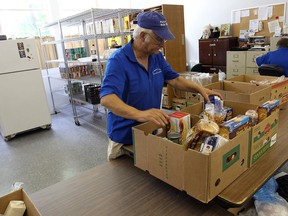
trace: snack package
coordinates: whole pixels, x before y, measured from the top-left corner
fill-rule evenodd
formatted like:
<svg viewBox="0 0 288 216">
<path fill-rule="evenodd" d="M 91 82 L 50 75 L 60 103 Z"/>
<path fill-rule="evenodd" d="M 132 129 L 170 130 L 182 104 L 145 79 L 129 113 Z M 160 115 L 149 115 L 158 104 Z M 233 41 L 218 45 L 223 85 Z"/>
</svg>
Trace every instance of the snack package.
<svg viewBox="0 0 288 216">
<path fill-rule="evenodd" d="M 258 115 L 258 119 L 260 123 L 262 121 L 266 118 L 271 115 L 271 113 L 275 111 L 277 109 L 279 109 L 280 101 L 280 100 L 273 99 L 275 100 L 270 100 L 261 105 L 257 108 Z"/>
<path fill-rule="evenodd" d="M 243 130 L 244 130 L 248 127 L 248 123 L 250 119 L 250 117 L 245 115 L 238 115 L 230 120 L 221 124 L 220 127 L 219 135 L 227 139 L 232 139 Z"/>
</svg>

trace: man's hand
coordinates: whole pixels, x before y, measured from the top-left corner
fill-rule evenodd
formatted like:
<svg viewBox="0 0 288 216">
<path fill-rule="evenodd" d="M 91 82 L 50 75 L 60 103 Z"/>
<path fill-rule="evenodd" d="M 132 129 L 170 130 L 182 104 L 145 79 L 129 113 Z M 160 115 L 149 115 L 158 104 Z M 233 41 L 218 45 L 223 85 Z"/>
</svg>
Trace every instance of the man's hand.
<svg viewBox="0 0 288 216">
<path fill-rule="evenodd" d="M 169 117 L 167 113 L 162 110 L 152 108 L 154 109 L 151 109 L 143 111 L 138 111 L 140 112 L 136 115 L 138 116 L 136 120 L 140 122 L 144 122 L 149 121 L 156 123 L 157 125 L 164 126 L 168 124 L 168 121 Z"/>
</svg>

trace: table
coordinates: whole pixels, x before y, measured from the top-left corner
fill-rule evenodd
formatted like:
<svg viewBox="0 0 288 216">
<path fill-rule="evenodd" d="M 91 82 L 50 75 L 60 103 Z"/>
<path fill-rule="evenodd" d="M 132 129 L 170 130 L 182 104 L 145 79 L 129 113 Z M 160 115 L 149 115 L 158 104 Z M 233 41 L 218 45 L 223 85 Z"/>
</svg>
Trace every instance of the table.
<svg viewBox="0 0 288 216">
<path fill-rule="evenodd" d="M 252 197 L 255 192 L 261 187 L 288 158 L 288 145 L 286 144 L 288 127 L 287 121 L 288 115 L 288 109 L 280 111 L 279 131 L 276 144 L 269 149 L 265 156 L 259 159 L 254 166 L 246 171 L 222 192 L 219 194 L 218 198 L 213 200 L 207 204 L 202 203 L 145 172 L 135 167 L 132 158 L 127 156 L 122 157 L 114 161 L 105 163 L 62 182 L 56 184 L 32 194 L 30 197 L 43 216 L 49 216 L 53 215 L 62 216 L 95 216 L 93 215 L 142 216 L 170 216 L 194 216 L 227 216 L 231 214 L 219 205 L 219 199 L 229 207 L 235 207 L 240 206 Z"/>
<path fill-rule="evenodd" d="M 228 207 L 239 207 L 245 204 L 255 193 L 264 183 L 270 179 L 273 175 L 288 159 L 288 134 L 288 112 L 287 105 L 280 110 L 279 124 L 277 136 L 277 140 L 276 144 L 271 147 L 253 166 L 246 171 L 226 188 L 218 195 L 219 200 Z"/>
<path fill-rule="evenodd" d="M 134 166 L 133 159 L 127 155 L 114 161 L 103 164 L 82 173 L 65 181 L 56 184 L 32 194 L 30 196 L 35 205 L 43 216 L 104 216 L 108 215 L 123 216 L 181 216 L 219 216 L 227 216 L 231 214 L 213 202 L 209 204 L 204 204 L 197 200 L 178 190 Z"/>
</svg>

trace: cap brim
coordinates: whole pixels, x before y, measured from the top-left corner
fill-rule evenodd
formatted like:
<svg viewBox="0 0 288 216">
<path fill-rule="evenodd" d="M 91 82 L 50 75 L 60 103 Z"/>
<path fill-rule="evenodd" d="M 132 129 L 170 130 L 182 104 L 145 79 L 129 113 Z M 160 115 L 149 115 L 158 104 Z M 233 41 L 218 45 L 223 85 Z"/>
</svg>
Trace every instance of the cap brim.
<svg viewBox="0 0 288 216">
<path fill-rule="evenodd" d="M 171 40 L 175 38 L 175 37 L 171 32 L 169 29 L 165 29 L 161 30 L 153 30 L 154 33 L 158 36 L 164 40 Z"/>
</svg>

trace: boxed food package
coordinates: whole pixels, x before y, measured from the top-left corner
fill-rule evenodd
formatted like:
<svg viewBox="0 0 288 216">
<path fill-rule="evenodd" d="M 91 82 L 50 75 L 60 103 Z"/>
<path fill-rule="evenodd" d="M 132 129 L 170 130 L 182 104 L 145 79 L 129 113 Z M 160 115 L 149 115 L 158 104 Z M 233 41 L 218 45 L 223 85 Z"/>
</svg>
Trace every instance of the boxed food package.
<svg viewBox="0 0 288 216">
<path fill-rule="evenodd" d="M 161 128 L 152 122 L 147 122 L 133 128 L 134 156 L 134 160 L 135 166 L 145 171 L 180 190 L 188 192 L 187 194 L 207 204 L 211 200 L 247 169 L 248 165 L 248 151 L 250 136 L 249 130 L 244 131 L 233 139 L 229 140 L 226 144 L 208 154 L 191 149 L 184 151 L 183 146 L 163 138 L 167 136 L 167 131 L 165 127 Z M 185 108 L 183 112 L 194 114 L 198 114 L 203 111 L 203 102 L 190 107 Z M 195 117 L 191 115 L 192 123 L 191 127 L 196 121 Z M 163 131 L 156 135 L 154 131 Z M 237 107 L 234 112 L 238 113 Z"/>
<path fill-rule="evenodd" d="M 261 105 L 257 108 L 258 116 L 259 121 L 261 121 L 265 119 L 269 116 L 275 111 L 278 109 L 279 109 L 280 101 L 278 100 L 270 100 Z"/>
<path fill-rule="evenodd" d="M 280 101 L 280 106 L 288 101 L 288 78 L 286 78 L 282 79 L 278 77 L 254 75 L 239 75 L 241 76 L 234 77 L 227 80 L 225 81 L 238 82 L 253 83 L 264 86 L 271 86 L 271 99 L 279 99 Z"/>
<path fill-rule="evenodd" d="M 170 120 L 169 118 L 169 123 L 167 127 L 167 135 L 169 138 L 169 134 L 174 133 L 178 133 L 180 136 L 179 140 L 179 144 L 182 144 L 183 140 L 185 140 L 188 131 L 191 127 L 190 118 L 190 114 L 188 113 L 177 111 L 170 114 L 169 113 Z"/>
<path fill-rule="evenodd" d="M 271 86 L 261 86 L 254 84 L 238 82 L 234 82 L 222 81 L 224 82 L 219 82 L 213 83 L 205 87 L 207 88 L 221 93 L 223 100 L 232 101 L 250 104 L 261 104 L 269 100 L 270 98 Z"/>
<path fill-rule="evenodd" d="M 11 200 L 17 200 L 24 201 L 26 208 L 25 216 L 41 216 L 40 212 L 37 209 L 27 194 L 23 189 L 21 189 L 10 193 L 1 197 L 0 198 L 0 214 L 4 214 Z"/>
<path fill-rule="evenodd" d="M 227 139 L 232 139 L 243 130 L 245 130 L 248 128 L 248 124 L 250 117 L 245 115 L 239 115 L 221 124 L 220 127 L 219 135 Z"/>
</svg>

